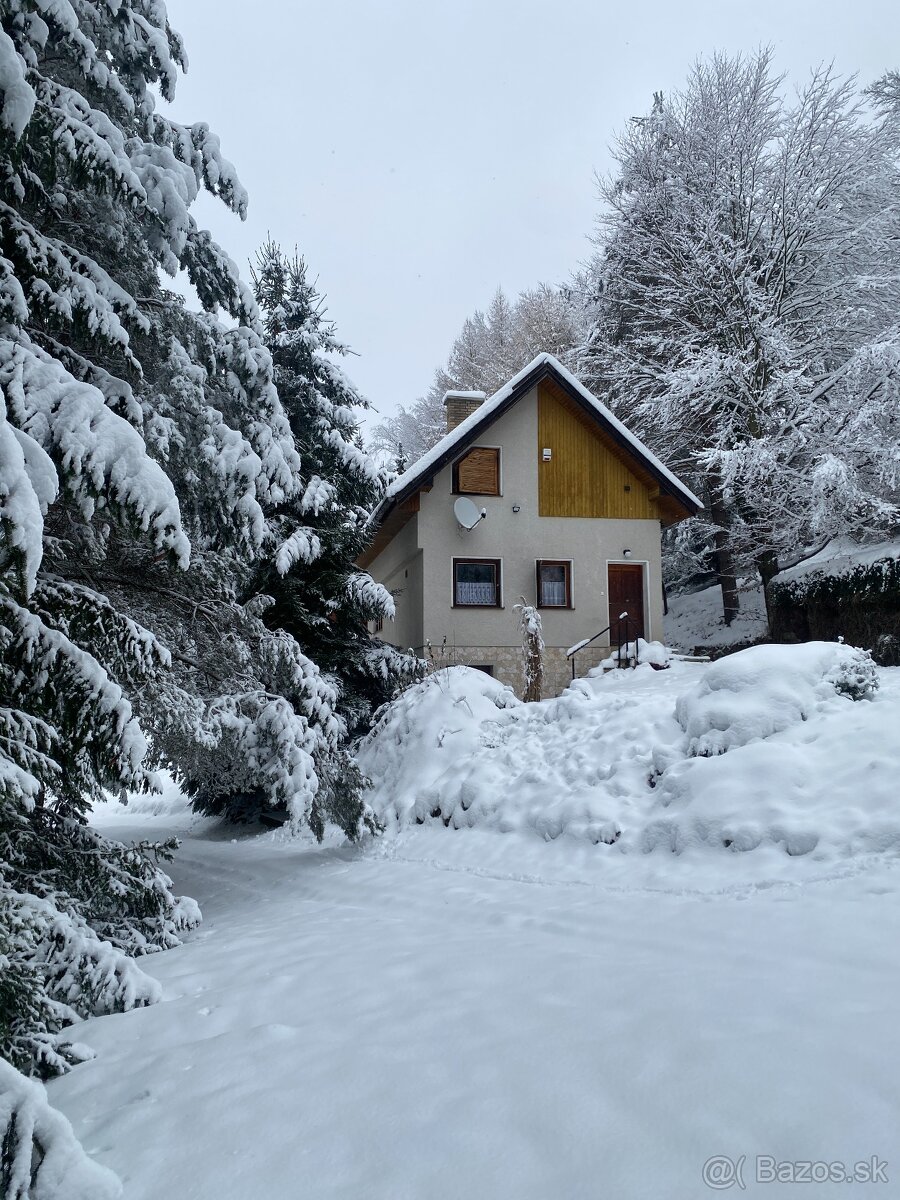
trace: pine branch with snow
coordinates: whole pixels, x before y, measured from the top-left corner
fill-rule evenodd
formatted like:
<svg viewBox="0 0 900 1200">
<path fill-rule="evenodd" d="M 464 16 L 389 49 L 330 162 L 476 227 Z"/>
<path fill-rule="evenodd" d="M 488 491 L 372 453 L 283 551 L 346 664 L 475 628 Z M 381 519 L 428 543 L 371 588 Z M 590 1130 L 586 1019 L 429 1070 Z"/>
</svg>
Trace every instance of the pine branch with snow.
<svg viewBox="0 0 900 1200">
<path fill-rule="evenodd" d="M 67 1200 L 117 1200 L 122 1194 L 121 1184 L 113 1173 L 90 1159 L 78 1142 L 67 1119 L 51 1107 L 45 1089 L 40 1083 L 26 1078 L 0 1058 L 0 1189 L 6 1200 L 54 1200 L 58 1197 Z"/>
</svg>

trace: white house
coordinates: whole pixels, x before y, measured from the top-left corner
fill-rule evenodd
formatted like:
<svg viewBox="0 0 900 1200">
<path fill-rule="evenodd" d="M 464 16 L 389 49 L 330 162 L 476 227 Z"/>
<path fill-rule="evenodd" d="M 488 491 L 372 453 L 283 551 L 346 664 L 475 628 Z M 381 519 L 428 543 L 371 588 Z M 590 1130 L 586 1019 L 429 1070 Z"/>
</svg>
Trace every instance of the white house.
<svg viewBox="0 0 900 1200">
<path fill-rule="evenodd" d="M 638 635 L 662 641 L 661 528 L 694 515 L 703 505 L 623 424 L 552 356 L 541 354 L 488 400 L 482 393 L 447 393 L 448 434 L 393 483 L 372 517 L 372 542 L 359 562 L 394 595 L 397 616 L 377 632 L 388 642 L 447 663 L 465 663 L 485 669 L 520 692 L 522 684 L 521 638 L 515 605 L 523 597 L 541 610 L 545 643 L 545 695 L 557 695 L 572 678 L 567 648 L 608 630 L 576 656 L 579 674 L 596 664 L 610 645 Z"/>
</svg>

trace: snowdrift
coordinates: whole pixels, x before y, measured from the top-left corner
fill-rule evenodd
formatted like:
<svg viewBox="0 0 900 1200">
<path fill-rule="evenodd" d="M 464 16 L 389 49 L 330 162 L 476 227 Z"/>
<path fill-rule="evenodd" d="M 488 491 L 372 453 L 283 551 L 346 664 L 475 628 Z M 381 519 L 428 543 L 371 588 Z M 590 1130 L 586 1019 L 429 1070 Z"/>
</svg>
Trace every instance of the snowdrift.
<svg viewBox="0 0 900 1200">
<path fill-rule="evenodd" d="M 792 856 L 809 855 L 816 861 L 900 847 L 900 812 L 896 784 L 900 755 L 895 732 L 900 726 L 900 671 L 878 670 L 865 652 L 840 644 L 819 642 L 795 646 L 757 646 L 709 665 L 674 662 L 669 670 L 596 671 L 574 683 L 557 699 L 527 706 L 485 674 L 466 668 L 446 668 L 414 687 L 387 708 L 358 752 L 359 767 L 373 781 L 369 800 L 390 835 L 416 825 L 515 832 L 550 841 L 572 839 L 616 855 L 699 849 L 735 852 L 767 847 Z"/>
</svg>

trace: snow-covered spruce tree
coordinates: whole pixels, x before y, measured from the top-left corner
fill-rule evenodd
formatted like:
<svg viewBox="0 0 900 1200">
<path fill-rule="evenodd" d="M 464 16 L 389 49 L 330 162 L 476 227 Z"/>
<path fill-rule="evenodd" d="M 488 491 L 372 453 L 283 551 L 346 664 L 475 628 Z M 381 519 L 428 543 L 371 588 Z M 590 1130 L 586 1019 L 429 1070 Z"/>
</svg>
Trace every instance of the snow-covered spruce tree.
<svg viewBox="0 0 900 1200">
<path fill-rule="evenodd" d="M 34 1080 L 26 1079 L 7 1063 L 0 1060 L 0 1129 L 8 1131 L 0 1144 L 0 1194 L 6 1200 L 121 1200 L 122 1185 L 112 1172 L 90 1159 L 76 1139 L 69 1121 L 49 1105 L 45 1088 Z"/>
<path fill-rule="evenodd" d="M 50 1075 L 84 1054 L 62 1032 L 75 1017 L 150 1002 L 158 988 L 134 963 L 133 955 L 175 944 L 181 931 L 199 918 L 194 904 L 178 901 L 158 863 L 173 845 L 126 847 L 99 837 L 85 822 L 90 805 L 106 794 L 152 786 L 152 766 L 166 764 L 206 795 L 257 793 L 319 831 L 336 788 L 330 755 L 344 734 L 332 687 L 289 636 L 266 628 L 250 588 L 252 564 L 270 540 L 268 516 L 302 485 L 292 433 L 278 400 L 254 302 L 231 263 L 189 214 L 190 204 L 204 185 L 241 214 L 247 198 L 206 125 L 180 126 L 155 112 L 153 85 L 170 99 L 184 50 L 155 0 L 57 0 L 50 6 L 7 0 L 0 10 L 0 778 L 0 1052 L 22 1070 Z M 226 308 L 240 324 L 225 331 L 211 315 L 194 315 L 160 285 L 159 272 L 185 269 L 207 309 Z"/>
<path fill-rule="evenodd" d="M 354 563 L 367 543 L 368 514 L 382 494 L 386 477 L 362 447 L 358 421 L 366 403 L 336 362 L 346 353 L 301 257 L 288 257 L 271 241 L 260 250 L 253 274 L 255 293 L 264 318 L 267 344 L 274 362 L 274 378 L 300 454 L 302 483 L 295 495 L 285 500 L 271 520 L 278 546 L 257 581 L 260 590 L 275 599 L 265 618 L 270 625 L 285 629 L 337 684 L 337 710 L 352 735 L 366 728 L 372 712 L 418 674 L 418 663 L 369 634 L 369 623 L 394 615 L 391 595 Z M 350 780 L 353 771 L 346 765 L 341 772 Z"/>
<path fill-rule="evenodd" d="M 172 845 L 127 847 L 99 838 L 85 823 L 86 810 L 105 792 L 150 786 L 145 740 L 126 695 L 166 665 L 169 654 L 157 639 L 90 589 L 82 589 L 47 567 L 46 549 L 64 558 L 68 526 L 85 532 L 98 509 L 150 543 L 154 553 L 186 564 L 188 548 L 172 483 L 146 453 L 139 402 L 124 376 L 141 376 L 128 331 L 149 333 L 149 322 L 96 253 L 152 274 L 169 231 L 161 212 L 174 131 L 155 125 L 146 84 L 167 79 L 167 47 L 181 50 L 165 29 L 154 28 L 142 4 L 106 11 L 62 2 L 39 14 L 31 4 L 4 3 L 0 37 L 0 681 L 0 1053 L 22 1070 L 50 1076 L 86 1052 L 66 1042 L 62 1029 L 76 1018 L 155 1000 L 158 986 L 135 966 L 132 955 L 177 943 L 179 932 L 199 918 L 193 902 L 178 902 L 157 862 L 171 853 Z M 147 254 L 146 239 L 155 239 L 161 250 Z M 197 144 L 197 171 L 203 162 L 202 135 Z"/>
<path fill-rule="evenodd" d="M 619 176 L 603 183 L 593 328 L 578 368 L 661 455 L 709 498 L 699 544 L 709 539 L 718 557 L 727 619 L 735 611 L 734 569 L 756 567 L 765 583 L 782 561 L 803 546 L 849 530 L 882 527 L 896 518 L 894 499 L 900 476 L 897 445 L 898 279 L 896 132 L 889 120 L 873 121 L 861 109 L 852 85 L 818 70 L 792 103 L 785 100 L 768 51 L 749 58 L 715 57 L 697 64 L 683 91 L 657 100 L 648 118 L 630 123 L 618 142 Z"/>
</svg>

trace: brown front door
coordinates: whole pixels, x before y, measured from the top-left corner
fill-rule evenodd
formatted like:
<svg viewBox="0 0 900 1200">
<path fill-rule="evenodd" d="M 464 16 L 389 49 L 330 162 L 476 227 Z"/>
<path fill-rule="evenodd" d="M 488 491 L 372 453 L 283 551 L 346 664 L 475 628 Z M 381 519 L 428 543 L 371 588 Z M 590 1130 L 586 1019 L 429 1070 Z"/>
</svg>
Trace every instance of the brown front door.
<svg viewBox="0 0 900 1200">
<path fill-rule="evenodd" d="M 644 589 L 643 566 L 639 564 L 608 564 L 608 585 L 610 636 L 611 644 L 615 645 L 646 636 L 644 618 Z M 628 614 L 628 622 L 619 619 L 624 612 Z"/>
</svg>

